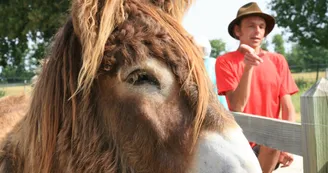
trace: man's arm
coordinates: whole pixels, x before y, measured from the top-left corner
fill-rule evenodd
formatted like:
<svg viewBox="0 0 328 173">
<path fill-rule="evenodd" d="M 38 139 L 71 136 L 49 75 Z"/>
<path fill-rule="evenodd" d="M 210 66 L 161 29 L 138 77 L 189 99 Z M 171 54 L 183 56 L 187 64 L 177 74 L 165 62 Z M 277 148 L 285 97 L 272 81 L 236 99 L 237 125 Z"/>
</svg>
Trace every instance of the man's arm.
<svg viewBox="0 0 328 173">
<path fill-rule="evenodd" d="M 280 99 L 282 111 L 282 119 L 285 120 L 293 122 L 295 122 L 295 110 L 294 106 L 292 102 L 291 96 L 288 94 L 285 95 Z"/>
<path fill-rule="evenodd" d="M 231 111 L 239 112 L 243 111 L 248 101 L 250 93 L 252 76 L 253 72 L 253 68 L 263 62 L 263 60 L 255 54 L 255 50 L 252 48 L 244 44 L 242 44 L 239 49 L 244 53 L 244 61 L 245 65 L 243 74 L 237 87 L 234 91 L 228 91 L 226 94 L 230 102 L 230 107 Z"/>
<path fill-rule="evenodd" d="M 240 112 L 242 112 L 244 109 L 248 101 L 250 93 L 251 79 L 252 79 L 253 67 L 249 66 L 247 66 L 246 68 L 245 66 L 244 72 L 239 83 L 237 87 L 234 91 L 228 91 L 226 94 L 230 103 L 231 106 L 230 107 L 231 111 Z"/>
</svg>

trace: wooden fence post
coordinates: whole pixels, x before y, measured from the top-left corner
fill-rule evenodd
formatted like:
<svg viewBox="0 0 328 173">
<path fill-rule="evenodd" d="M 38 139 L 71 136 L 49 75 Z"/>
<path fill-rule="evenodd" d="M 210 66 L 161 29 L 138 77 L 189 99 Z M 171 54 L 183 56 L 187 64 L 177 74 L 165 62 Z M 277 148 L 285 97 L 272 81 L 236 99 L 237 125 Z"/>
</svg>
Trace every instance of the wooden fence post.
<svg viewBox="0 0 328 173">
<path fill-rule="evenodd" d="M 307 91 L 301 96 L 301 109 L 302 139 L 303 161 L 303 167 L 304 173 L 328 173 L 328 79 L 322 78 L 314 85 Z"/>
</svg>

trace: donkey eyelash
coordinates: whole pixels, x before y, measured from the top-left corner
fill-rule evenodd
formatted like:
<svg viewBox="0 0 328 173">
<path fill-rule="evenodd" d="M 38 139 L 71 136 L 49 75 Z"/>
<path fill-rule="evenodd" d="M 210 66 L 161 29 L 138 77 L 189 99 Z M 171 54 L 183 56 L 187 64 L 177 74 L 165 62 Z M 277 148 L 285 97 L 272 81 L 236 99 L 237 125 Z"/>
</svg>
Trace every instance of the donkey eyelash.
<svg viewBox="0 0 328 173">
<path fill-rule="evenodd" d="M 149 84 L 155 86 L 159 89 L 160 89 L 160 84 L 157 78 L 153 75 L 144 70 L 140 69 L 138 69 L 130 73 L 126 79 L 126 82 L 130 84 L 138 86 L 139 85 Z"/>
</svg>

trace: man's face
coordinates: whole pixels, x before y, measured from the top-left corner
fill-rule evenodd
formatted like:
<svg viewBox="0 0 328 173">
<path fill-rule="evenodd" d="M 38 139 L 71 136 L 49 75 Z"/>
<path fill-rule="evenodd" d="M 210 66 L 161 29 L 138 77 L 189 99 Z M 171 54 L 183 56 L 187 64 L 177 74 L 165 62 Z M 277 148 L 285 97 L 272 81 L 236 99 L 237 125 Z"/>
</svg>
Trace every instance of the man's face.
<svg viewBox="0 0 328 173">
<path fill-rule="evenodd" d="M 248 16 L 250 17 L 245 17 L 245 18 L 241 20 L 240 26 L 236 25 L 234 29 L 236 36 L 239 37 L 240 43 L 242 44 L 246 44 L 254 48 L 260 47 L 265 34 L 265 32 L 266 24 L 264 19 L 260 17 L 256 16 Z"/>
</svg>

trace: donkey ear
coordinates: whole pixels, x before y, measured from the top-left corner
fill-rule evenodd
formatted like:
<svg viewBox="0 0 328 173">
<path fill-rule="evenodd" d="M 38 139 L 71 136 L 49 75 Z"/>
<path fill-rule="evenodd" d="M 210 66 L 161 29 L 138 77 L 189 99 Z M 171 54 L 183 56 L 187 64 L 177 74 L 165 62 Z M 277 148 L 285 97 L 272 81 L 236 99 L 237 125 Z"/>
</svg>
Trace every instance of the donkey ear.
<svg viewBox="0 0 328 173">
<path fill-rule="evenodd" d="M 182 21 L 182 19 L 185 13 L 189 8 L 193 2 L 195 0 L 150 0 L 150 2 L 159 7 L 164 11 L 166 12 L 179 21 Z"/>
</svg>

